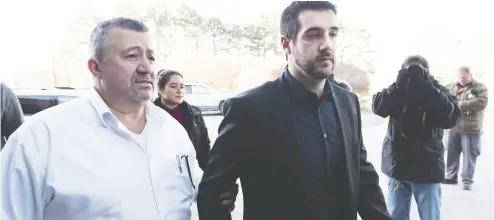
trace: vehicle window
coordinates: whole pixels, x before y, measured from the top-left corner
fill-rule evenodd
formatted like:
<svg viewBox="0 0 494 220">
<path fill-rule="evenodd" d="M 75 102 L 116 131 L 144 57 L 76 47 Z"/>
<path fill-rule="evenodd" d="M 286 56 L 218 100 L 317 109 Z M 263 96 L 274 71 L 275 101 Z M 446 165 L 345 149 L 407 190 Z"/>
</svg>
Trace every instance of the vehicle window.
<svg viewBox="0 0 494 220">
<path fill-rule="evenodd" d="M 184 88 L 185 94 L 192 94 L 192 86 L 190 85 L 185 85 L 185 90 Z"/>
<path fill-rule="evenodd" d="M 198 94 L 210 94 L 210 92 L 208 88 L 201 86 L 196 85 L 195 88 L 195 93 Z"/>
</svg>

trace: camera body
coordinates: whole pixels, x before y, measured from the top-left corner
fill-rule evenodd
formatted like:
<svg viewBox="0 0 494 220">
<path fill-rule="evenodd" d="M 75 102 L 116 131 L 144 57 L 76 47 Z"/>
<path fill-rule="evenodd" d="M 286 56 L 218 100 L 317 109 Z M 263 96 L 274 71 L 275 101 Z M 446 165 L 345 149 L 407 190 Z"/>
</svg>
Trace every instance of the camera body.
<svg viewBox="0 0 494 220">
<path fill-rule="evenodd" d="M 422 67 L 421 66 L 416 64 L 413 64 L 409 66 L 406 71 L 407 78 L 409 79 L 409 82 L 413 80 L 414 79 L 426 79 L 427 75 L 426 77 L 427 70 Z"/>
<path fill-rule="evenodd" d="M 416 85 L 422 80 L 427 80 L 427 70 L 425 69 L 421 66 L 416 64 L 412 64 L 406 68 L 406 84 L 405 84 L 407 100 L 407 104 L 411 106 L 417 107 L 418 101 L 420 100 L 416 100 L 419 98 L 416 94 L 420 92 L 415 90 L 419 89 Z"/>
<path fill-rule="evenodd" d="M 406 78 L 407 78 L 405 87 L 407 92 L 405 105 L 403 107 L 402 112 L 403 116 L 401 124 L 401 129 L 402 133 L 401 135 L 407 139 L 415 139 L 421 137 L 424 129 L 427 116 L 427 114 L 425 110 L 421 104 L 420 97 L 416 95 L 418 91 L 412 91 L 416 88 L 411 84 L 415 83 L 419 83 L 418 80 L 427 80 L 427 70 L 421 66 L 416 64 L 411 64 L 406 70 Z"/>
</svg>

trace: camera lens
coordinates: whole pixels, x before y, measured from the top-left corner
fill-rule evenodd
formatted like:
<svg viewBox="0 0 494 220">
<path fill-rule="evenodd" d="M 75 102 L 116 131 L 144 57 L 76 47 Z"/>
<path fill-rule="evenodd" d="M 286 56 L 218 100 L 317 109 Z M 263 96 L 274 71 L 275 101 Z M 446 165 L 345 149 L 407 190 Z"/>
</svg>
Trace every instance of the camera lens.
<svg viewBox="0 0 494 220">
<path fill-rule="evenodd" d="M 410 78 L 423 78 L 425 75 L 425 71 L 421 66 L 417 65 L 410 65 L 407 70 L 407 73 Z"/>
</svg>

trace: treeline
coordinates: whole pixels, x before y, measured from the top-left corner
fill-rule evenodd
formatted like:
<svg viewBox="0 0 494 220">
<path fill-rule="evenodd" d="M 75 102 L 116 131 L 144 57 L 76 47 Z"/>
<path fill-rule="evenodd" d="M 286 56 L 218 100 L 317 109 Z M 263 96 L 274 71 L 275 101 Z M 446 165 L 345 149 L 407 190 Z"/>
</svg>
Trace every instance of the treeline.
<svg viewBox="0 0 494 220">
<path fill-rule="evenodd" d="M 170 12 L 166 7 L 162 7 L 161 10 L 155 8 L 149 9 L 148 14 L 142 17 L 143 21 L 152 23 L 156 27 L 156 31 L 159 37 L 165 40 L 170 38 L 173 31 L 170 30 L 178 29 L 187 37 L 194 41 L 195 48 L 198 52 L 202 47 L 210 46 L 214 56 L 220 52 L 231 53 L 249 53 L 256 56 L 265 56 L 269 53 L 276 54 L 281 54 L 278 43 L 279 28 L 273 24 L 268 16 L 264 16 L 257 22 L 247 25 L 242 25 L 230 23 L 226 23 L 216 17 L 207 17 L 203 16 L 194 9 L 186 5 L 181 5 L 174 13 Z"/>
<path fill-rule="evenodd" d="M 219 17 L 209 17 L 203 15 L 193 8 L 184 4 L 176 8 L 171 8 L 164 4 L 160 4 L 162 5 L 150 7 L 144 12 L 140 12 L 127 8 L 123 11 L 119 13 L 112 13 L 121 16 L 126 16 L 136 18 L 146 23 L 153 30 L 155 37 L 158 50 L 166 57 L 172 53 L 172 48 L 178 39 L 187 38 L 191 43 L 196 52 L 210 52 L 214 55 L 222 53 L 236 55 L 251 55 L 262 57 L 269 55 L 281 55 L 282 52 L 279 46 L 279 29 L 278 25 L 279 21 L 278 15 L 271 14 L 262 16 L 257 20 L 247 25 L 223 22 Z M 100 13 L 96 13 L 93 5 L 87 4 L 81 11 L 80 15 L 72 21 L 70 36 L 65 37 L 65 41 L 77 38 L 80 42 L 85 40 L 80 37 L 87 35 L 97 22 L 110 18 L 109 14 Z"/>
<path fill-rule="evenodd" d="M 54 58 L 52 72 L 53 80 L 55 85 L 70 85 L 75 84 L 90 85 L 90 79 L 86 79 L 87 73 L 83 64 L 87 58 L 87 50 L 89 34 L 98 22 L 110 18 L 124 16 L 138 19 L 146 23 L 151 30 L 155 47 L 157 61 L 159 67 L 176 68 L 188 74 L 187 79 L 207 83 L 226 90 L 232 90 L 241 87 L 231 82 L 242 81 L 246 88 L 258 82 L 248 82 L 244 79 L 252 80 L 252 72 L 263 71 L 266 76 L 270 76 L 272 69 L 284 65 L 284 56 L 279 43 L 279 28 L 280 10 L 270 10 L 245 24 L 227 22 L 216 16 L 206 16 L 196 9 L 185 4 L 172 7 L 167 3 L 158 3 L 139 10 L 130 3 L 123 0 L 116 3 L 115 7 L 102 9 L 101 5 L 88 3 L 83 6 L 80 11 L 69 23 L 68 28 L 60 38 L 53 50 Z M 374 70 L 373 61 L 374 51 L 370 42 L 370 33 L 364 28 L 357 25 L 344 24 L 338 42 L 337 76 L 353 84 L 354 88 L 366 90 L 369 84 L 368 77 Z M 258 76 L 258 81 L 263 81 L 262 76 Z M 346 71 L 350 65 L 352 71 Z"/>
</svg>

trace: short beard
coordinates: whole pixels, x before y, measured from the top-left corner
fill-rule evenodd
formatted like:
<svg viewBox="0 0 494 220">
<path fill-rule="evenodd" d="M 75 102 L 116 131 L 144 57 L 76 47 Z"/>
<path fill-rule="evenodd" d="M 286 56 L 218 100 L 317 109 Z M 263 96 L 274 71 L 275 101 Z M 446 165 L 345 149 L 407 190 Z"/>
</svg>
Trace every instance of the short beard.
<svg viewBox="0 0 494 220">
<path fill-rule="evenodd" d="M 334 61 L 331 62 L 333 62 L 332 69 L 329 73 L 323 74 L 317 74 L 317 71 L 315 65 L 315 61 L 307 61 L 304 65 L 295 53 L 294 55 L 295 63 L 303 72 L 304 72 L 311 77 L 319 80 L 329 78 L 332 74 L 333 76 L 334 65 Z"/>
<path fill-rule="evenodd" d="M 295 64 L 304 72 L 309 76 L 315 79 L 319 80 L 328 78 L 333 75 L 334 67 L 334 58 L 332 61 L 332 67 L 331 71 L 327 74 L 322 74 L 320 75 L 316 73 L 316 60 L 304 62 L 306 63 L 304 64 L 302 63 L 302 59 L 299 59 L 298 52 L 300 52 L 296 49 L 296 45 L 297 43 L 295 39 L 293 42 L 294 49 L 293 47 L 293 56 Z M 321 76 L 324 75 L 326 76 Z"/>
</svg>

